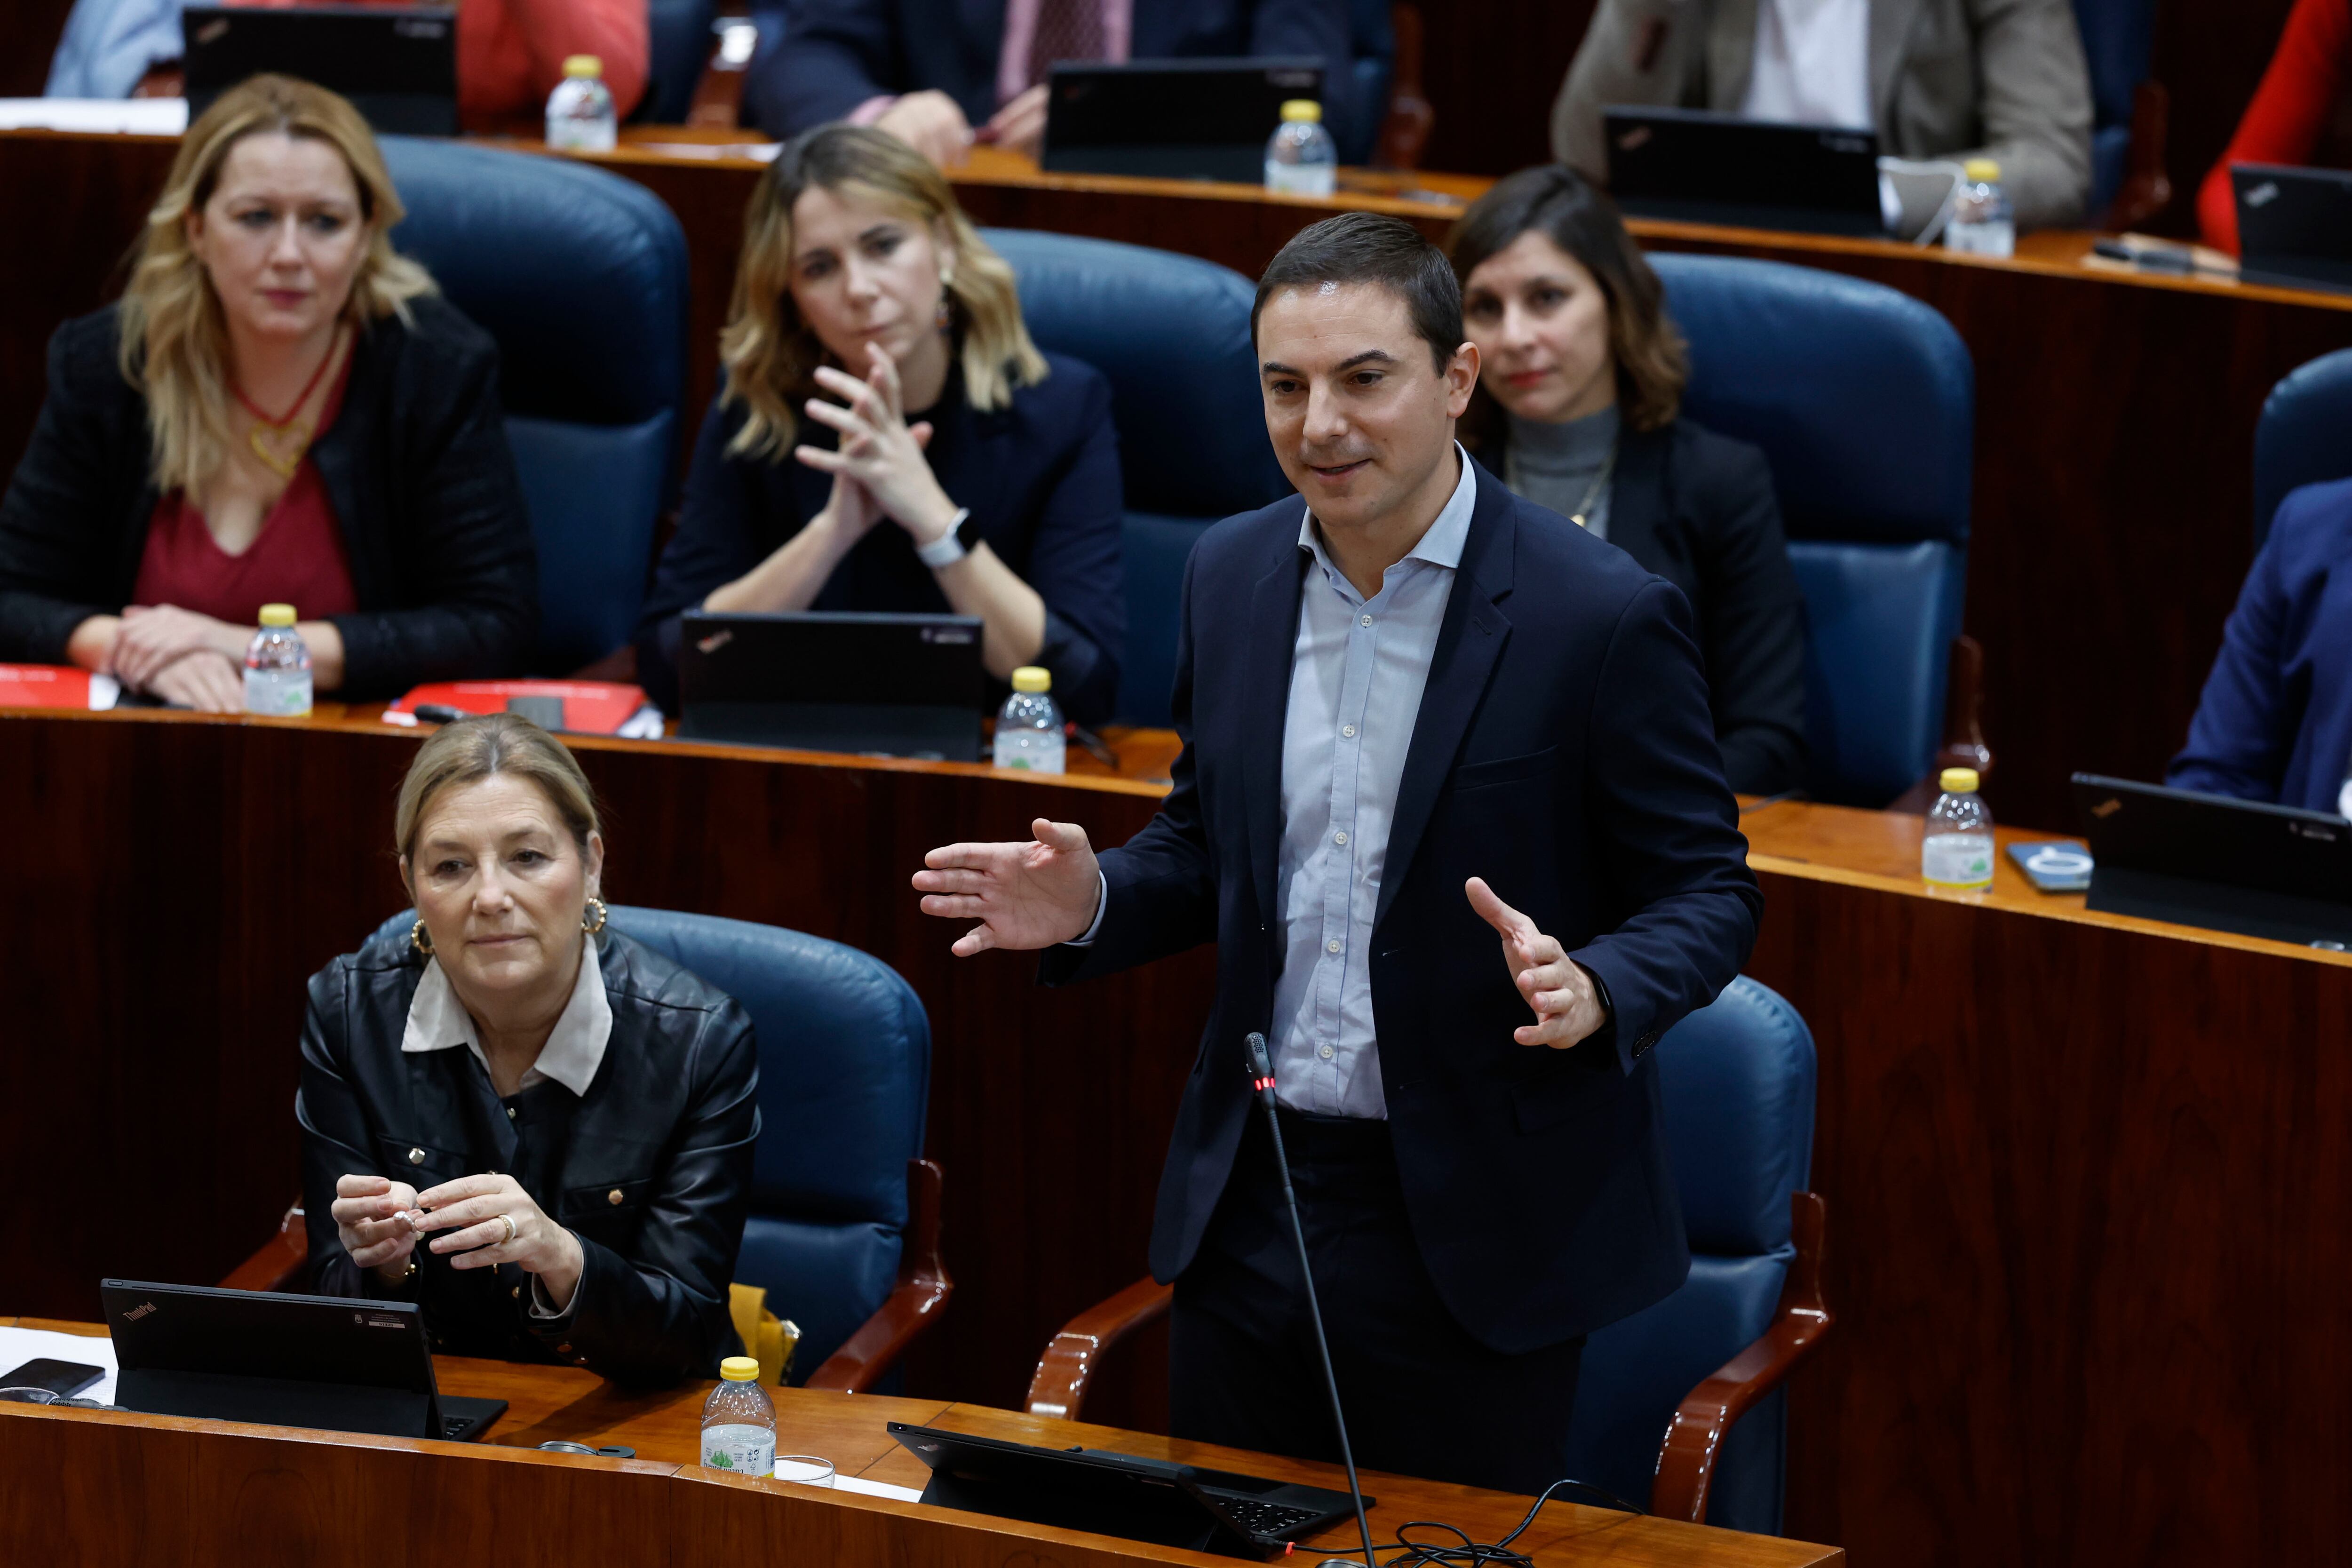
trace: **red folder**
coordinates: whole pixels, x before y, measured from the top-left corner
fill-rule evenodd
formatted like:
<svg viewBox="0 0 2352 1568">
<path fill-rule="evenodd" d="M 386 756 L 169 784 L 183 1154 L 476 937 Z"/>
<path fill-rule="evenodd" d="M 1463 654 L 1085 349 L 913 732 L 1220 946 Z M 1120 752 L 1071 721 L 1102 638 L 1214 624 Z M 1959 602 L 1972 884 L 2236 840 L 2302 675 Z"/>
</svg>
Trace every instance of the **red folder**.
<svg viewBox="0 0 2352 1568">
<path fill-rule="evenodd" d="M 0 664 L 0 707 L 101 710 L 113 708 L 121 688 L 111 677 L 96 677 L 78 667 Z"/>
<path fill-rule="evenodd" d="M 551 697 L 563 699 L 565 729 L 580 733 L 610 734 L 647 703 L 645 691 L 637 685 L 561 680 L 512 679 L 434 683 L 416 687 L 389 707 L 388 712 L 413 713 L 421 705 L 439 705 L 475 714 L 505 712 L 509 699 L 519 697 Z"/>
</svg>

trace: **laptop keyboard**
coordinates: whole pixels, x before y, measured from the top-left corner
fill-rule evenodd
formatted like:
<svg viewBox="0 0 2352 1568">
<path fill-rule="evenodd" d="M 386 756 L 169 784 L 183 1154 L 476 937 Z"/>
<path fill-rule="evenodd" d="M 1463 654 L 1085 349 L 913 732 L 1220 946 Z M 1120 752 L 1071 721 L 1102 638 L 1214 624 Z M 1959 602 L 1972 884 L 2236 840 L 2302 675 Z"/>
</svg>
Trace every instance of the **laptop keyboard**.
<svg viewBox="0 0 2352 1568">
<path fill-rule="evenodd" d="M 1287 1539 L 1291 1533 L 1319 1516 L 1318 1510 L 1254 1499 L 1221 1496 L 1217 1500 L 1223 1510 L 1234 1520 L 1254 1533 L 1263 1537 Z"/>
</svg>

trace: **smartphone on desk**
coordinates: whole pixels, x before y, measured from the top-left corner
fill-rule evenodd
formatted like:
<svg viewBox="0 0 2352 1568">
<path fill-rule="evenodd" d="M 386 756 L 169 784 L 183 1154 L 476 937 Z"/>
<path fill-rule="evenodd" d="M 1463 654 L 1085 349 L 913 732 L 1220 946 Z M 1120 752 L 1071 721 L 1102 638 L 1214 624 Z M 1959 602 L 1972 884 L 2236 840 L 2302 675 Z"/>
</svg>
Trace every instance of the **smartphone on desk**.
<svg viewBox="0 0 2352 1568">
<path fill-rule="evenodd" d="M 71 1398 L 101 1381 L 106 1374 L 103 1368 L 47 1358 L 36 1358 L 0 1376 L 0 1388 L 27 1387 L 47 1389 L 61 1399 Z"/>
</svg>

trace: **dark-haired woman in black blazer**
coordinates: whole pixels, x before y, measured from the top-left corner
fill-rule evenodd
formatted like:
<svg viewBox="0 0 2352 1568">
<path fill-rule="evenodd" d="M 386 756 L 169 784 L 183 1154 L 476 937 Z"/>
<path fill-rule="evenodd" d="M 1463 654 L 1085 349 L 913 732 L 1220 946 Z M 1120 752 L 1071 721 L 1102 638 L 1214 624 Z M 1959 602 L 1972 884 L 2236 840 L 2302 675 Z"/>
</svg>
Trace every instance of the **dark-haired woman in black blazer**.
<svg viewBox="0 0 2352 1568">
<path fill-rule="evenodd" d="M 1481 352 L 1481 379 L 1463 430 L 1465 444 L 1517 492 L 1600 534 L 1683 590 L 1695 610 L 1727 778 L 1737 792 L 1771 795 L 1800 786 L 1805 775 L 1802 601 L 1788 555 L 1770 474 L 1760 451 L 1679 417 L 1679 398 L 1688 374 L 1685 350 L 1664 315 L 1662 286 L 1607 199 L 1562 165 L 1527 170 L 1501 181 L 1466 212 L 1449 237 L 1449 253 L 1463 287 L 1465 332 Z"/>
</svg>

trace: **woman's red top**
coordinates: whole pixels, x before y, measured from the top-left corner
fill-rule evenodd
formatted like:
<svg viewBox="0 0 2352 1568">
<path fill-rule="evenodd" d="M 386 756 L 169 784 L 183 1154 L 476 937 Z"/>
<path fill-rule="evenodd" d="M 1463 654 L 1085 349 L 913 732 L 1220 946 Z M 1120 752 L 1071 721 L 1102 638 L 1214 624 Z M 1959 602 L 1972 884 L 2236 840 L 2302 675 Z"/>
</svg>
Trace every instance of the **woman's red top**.
<svg viewBox="0 0 2352 1568">
<path fill-rule="evenodd" d="M 2271 62 L 2229 146 L 2203 182 L 2197 200 L 2200 226 L 2206 243 L 2235 255 L 2239 249 L 2234 195 L 2229 170 L 2232 163 L 2302 165 L 2310 161 L 2340 94 L 2345 90 L 2347 67 L 2352 67 L 2352 0 L 2297 0 Z"/>
<path fill-rule="evenodd" d="M 338 520 L 316 462 L 306 454 L 253 542 L 242 554 L 229 555 L 214 539 L 202 511 L 176 489 L 161 498 L 152 516 L 131 602 L 147 606 L 171 605 L 236 625 L 255 626 L 261 605 L 289 603 L 302 621 L 353 613 L 359 608 Z M 346 354 L 313 433 L 312 445 L 332 426 L 341 405 L 352 356 Z"/>
</svg>

